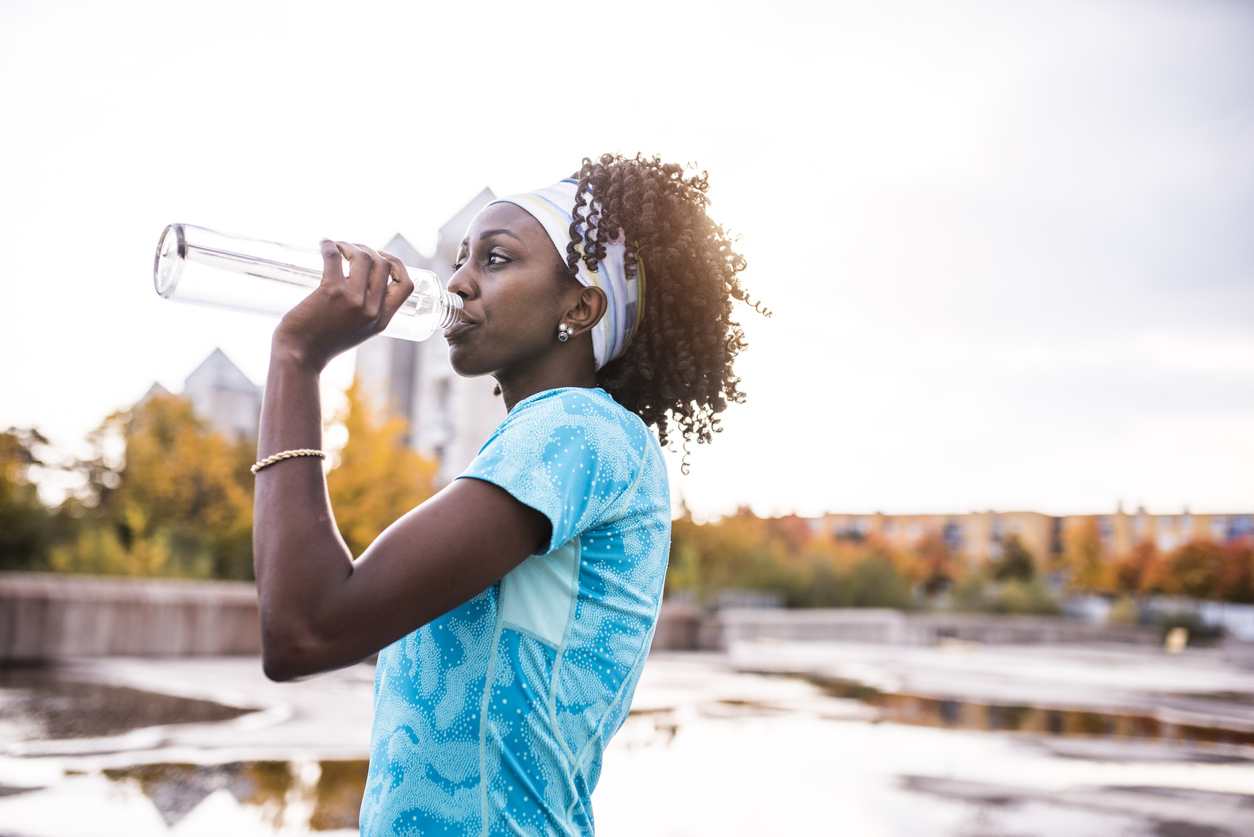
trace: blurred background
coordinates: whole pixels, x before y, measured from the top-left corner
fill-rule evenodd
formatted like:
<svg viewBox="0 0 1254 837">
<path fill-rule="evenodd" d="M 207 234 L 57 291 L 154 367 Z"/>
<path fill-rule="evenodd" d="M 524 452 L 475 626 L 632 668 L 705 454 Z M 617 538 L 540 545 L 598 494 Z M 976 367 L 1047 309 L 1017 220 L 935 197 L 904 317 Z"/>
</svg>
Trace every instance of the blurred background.
<svg viewBox="0 0 1254 837">
<path fill-rule="evenodd" d="M 713 218 L 740 237 L 748 287 L 774 314 L 739 311 L 751 346 L 737 365 L 749 402 L 729 409 L 714 444 L 693 448 L 689 475 L 670 451 L 675 524 L 665 611 L 648 672 L 595 797 L 602 834 L 1238 834 L 1254 795 L 1254 7 L 1234 0 L 1098 0 L 835 3 L 643 2 L 627 7 L 500 3 L 98 4 L 0 3 L 0 229 L 7 252 L 0 340 L 0 632 L 0 835 L 300 832 L 352 828 L 369 720 L 370 664 L 294 687 L 267 684 L 257 671 L 249 474 L 273 320 L 170 303 L 152 292 L 151 262 L 161 228 L 174 221 L 301 245 L 329 236 L 386 248 L 444 276 L 469 219 L 490 199 L 557 181 L 600 152 L 651 153 L 710 172 Z M 330 487 L 341 531 L 356 553 L 401 513 L 456 476 L 504 413 L 488 382 L 454 377 L 440 337 L 419 345 L 378 339 L 336 360 L 324 378 Z"/>
</svg>

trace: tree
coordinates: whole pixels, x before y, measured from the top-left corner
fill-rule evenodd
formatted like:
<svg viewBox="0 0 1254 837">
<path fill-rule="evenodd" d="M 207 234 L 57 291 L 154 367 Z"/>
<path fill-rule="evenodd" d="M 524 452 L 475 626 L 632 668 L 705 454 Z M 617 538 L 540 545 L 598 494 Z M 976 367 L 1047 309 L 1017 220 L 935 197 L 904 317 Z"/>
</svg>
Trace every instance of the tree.
<svg viewBox="0 0 1254 837">
<path fill-rule="evenodd" d="M 1001 558 L 991 566 L 993 579 L 1000 582 L 1007 581 L 1016 581 L 1027 582 L 1032 580 L 1036 574 L 1034 558 L 1030 551 L 1024 546 L 1017 534 L 1010 534 L 1003 541 Z"/>
<path fill-rule="evenodd" d="M 1145 540 L 1138 543 L 1127 553 L 1119 557 L 1110 567 L 1110 581 L 1115 591 L 1127 595 L 1170 592 L 1172 586 L 1160 554 L 1152 541 Z"/>
<path fill-rule="evenodd" d="M 82 464 L 92 495 L 76 512 L 82 517 L 77 536 L 52 550 L 51 567 L 62 571 L 120 575 L 250 579 L 252 575 L 251 534 L 252 510 L 252 476 L 248 469 L 256 454 L 251 442 L 224 439 L 195 417 L 189 403 L 174 395 L 153 395 L 130 410 L 111 415 L 91 437 L 97 456 Z"/>
<path fill-rule="evenodd" d="M 29 477 L 31 469 L 42 464 L 37 450 L 49 443 L 37 430 L 10 428 L 0 434 L 0 570 L 25 570 L 42 568 L 47 558 L 50 532 L 50 514 L 39 499 L 36 487 Z"/>
<path fill-rule="evenodd" d="M 341 417 L 349 438 L 338 456 L 338 463 L 327 475 L 328 490 L 339 530 L 354 557 L 359 556 L 387 527 L 433 494 L 436 464 L 403 445 L 405 422 L 397 417 L 379 418 L 373 414 L 358 382 L 354 381 L 346 392 L 347 405 Z"/>
<path fill-rule="evenodd" d="M 954 556 L 940 531 L 933 531 L 925 535 L 914 548 L 917 571 L 911 575 L 917 575 L 926 593 L 933 596 L 949 588 L 958 574 Z"/>
<path fill-rule="evenodd" d="M 1218 596 L 1223 582 L 1225 566 L 1224 550 L 1218 545 L 1208 541 L 1194 541 L 1175 550 L 1167 558 L 1168 570 L 1178 592 L 1186 596 L 1199 599 L 1212 599 Z"/>
<path fill-rule="evenodd" d="M 1223 549 L 1223 566 L 1220 595 L 1224 600 L 1243 603 L 1254 603 L 1254 552 L 1249 541 L 1226 544 Z"/>
<path fill-rule="evenodd" d="M 1063 564 L 1069 572 L 1069 584 L 1073 589 L 1084 592 L 1090 592 L 1102 589 L 1105 583 L 1100 532 L 1095 518 L 1090 517 L 1065 531 L 1064 538 Z"/>
</svg>

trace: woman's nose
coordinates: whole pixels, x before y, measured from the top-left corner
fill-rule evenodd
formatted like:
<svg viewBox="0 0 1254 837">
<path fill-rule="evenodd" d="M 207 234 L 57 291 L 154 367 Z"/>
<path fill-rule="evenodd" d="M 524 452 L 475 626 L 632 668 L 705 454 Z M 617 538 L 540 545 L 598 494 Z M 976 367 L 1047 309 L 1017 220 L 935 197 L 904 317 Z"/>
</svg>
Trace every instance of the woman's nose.
<svg viewBox="0 0 1254 837">
<path fill-rule="evenodd" d="M 448 281 L 447 286 L 447 290 L 451 293 L 455 294 L 464 300 L 472 298 L 475 292 L 475 286 L 468 274 L 469 272 L 463 267 L 455 271 Z"/>
</svg>

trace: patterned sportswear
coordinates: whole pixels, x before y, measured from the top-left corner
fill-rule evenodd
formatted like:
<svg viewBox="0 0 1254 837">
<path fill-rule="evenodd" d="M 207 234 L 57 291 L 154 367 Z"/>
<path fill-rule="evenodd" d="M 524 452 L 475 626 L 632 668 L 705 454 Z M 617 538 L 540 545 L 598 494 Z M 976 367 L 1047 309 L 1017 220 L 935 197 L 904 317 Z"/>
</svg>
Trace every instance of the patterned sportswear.
<svg viewBox="0 0 1254 837">
<path fill-rule="evenodd" d="M 599 778 L 603 749 L 626 715 L 651 640 L 662 593 L 670 533 L 669 488 L 660 449 L 649 428 L 600 389 L 565 388 L 540 393 L 517 403 L 461 477 L 489 481 L 549 518 L 553 534 L 544 551 L 531 556 L 491 588 L 381 651 L 377 665 L 370 767 L 361 814 L 362 835 L 593 835 L 591 795 Z"/>
</svg>

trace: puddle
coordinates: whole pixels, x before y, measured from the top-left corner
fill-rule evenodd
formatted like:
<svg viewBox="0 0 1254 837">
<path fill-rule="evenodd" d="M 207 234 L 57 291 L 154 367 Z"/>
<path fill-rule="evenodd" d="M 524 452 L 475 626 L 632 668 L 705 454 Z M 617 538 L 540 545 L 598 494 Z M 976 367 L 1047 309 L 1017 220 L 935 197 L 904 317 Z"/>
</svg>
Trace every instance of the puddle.
<svg viewBox="0 0 1254 837">
<path fill-rule="evenodd" d="M 911 725 L 979 731 L 1001 731 L 1035 733 L 1056 736 L 1101 736 L 1196 745 L 1254 746 L 1254 730 L 1224 727 L 1213 725 L 1168 722 L 1153 714 L 1129 712 L 1125 713 L 988 703 L 887 692 L 853 681 L 811 676 L 803 676 L 830 696 L 857 700 L 875 707 L 881 720 Z M 1231 700 L 1227 695 L 1214 698 Z"/>
<path fill-rule="evenodd" d="M 26 668 L 0 668 L 0 740 L 54 740 L 107 737 L 158 725 L 215 722 L 233 719 L 255 710 L 229 706 L 211 701 L 174 696 L 125 687 L 75 679 L 54 667 L 30 667 Z"/>
<path fill-rule="evenodd" d="M 833 794 L 839 795 L 843 832 L 884 836 L 927 834 L 942 837 L 1104 837 L 1108 834 L 1225 837 L 1248 832 L 1254 771 L 1248 747 L 1211 747 L 1210 743 L 1254 744 L 1254 732 L 1215 726 L 1171 724 L 1151 714 L 1079 711 L 886 692 L 847 680 L 724 671 L 695 661 L 654 661 L 627 721 L 612 743 L 595 799 L 599 832 L 609 837 L 649 834 L 736 837 L 830 831 Z M 296 750 L 259 744 L 215 754 L 214 746 L 238 746 L 252 733 L 236 731 L 222 740 L 149 752 L 160 763 L 140 763 L 143 752 L 0 757 L 0 834 L 27 837 L 218 835 L 253 837 L 305 834 L 350 837 L 355 831 L 369 763 L 353 750 Z M 150 725 L 225 720 L 244 714 L 234 707 L 75 680 L 76 670 L 0 669 L 0 739 L 22 723 L 45 736 L 103 736 Z M 303 737 L 342 721 L 343 707 L 330 703 L 336 713 L 301 716 Z M 1035 734 L 1029 743 L 1014 737 L 978 733 L 1003 730 Z M 1243 694 L 1239 685 L 1217 699 L 1236 704 Z M 218 682 L 220 667 L 207 668 L 202 682 Z"/>
<path fill-rule="evenodd" d="M 167 826 L 174 826 L 212 794 L 225 790 L 241 805 L 258 809 L 262 819 L 275 829 L 307 828 L 312 831 L 331 831 L 358 828 L 358 814 L 366 782 L 368 761 L 361 760 L 328 760 L 303 764 L 277 760 L 205 765 L 181 763 L 163 763 L 104 769 L 103 774 L 113 783 L 136 785 L 159 812 Z"/>
</svg>

